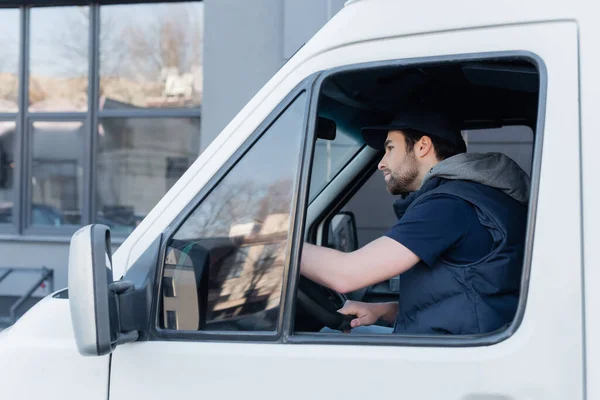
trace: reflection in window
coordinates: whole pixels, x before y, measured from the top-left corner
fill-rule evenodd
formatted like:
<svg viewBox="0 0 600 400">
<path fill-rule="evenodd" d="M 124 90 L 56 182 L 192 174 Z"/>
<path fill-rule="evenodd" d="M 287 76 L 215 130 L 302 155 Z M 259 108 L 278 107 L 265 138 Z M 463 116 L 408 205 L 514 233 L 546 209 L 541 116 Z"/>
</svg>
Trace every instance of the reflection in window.
<svg viewBox="0 0 600 400">
<path fill-rule="evenodd" d="M 32 142 L 31 203 L 30 208 L 30 223 L 34 225 L 51 225 L 55 226 L 81 224 L 82 180 L 82 155 L 84 131 L 84 124 L 80 122 L 45 122 L 39 121 L 33 123 Z"/>
<path fill-rule="evenodd" d="M 305 98 L 304 93 L 283 113 L 186 220 L 169 242 L 163 276 L 163 286 L 168 288 L 163 294 L 163 327 L 169 329 L 199 330 L 274 331 L 277 324 L 295 178 L 299 166 Z"/>
<path fill-rule="evenodd" d="M 100 65 L 100 109 L 141 107 L 158 108 L 199 106 L 202 98 L 202 55 L 204 6 L 202 2 L 119 5 L 103 6 L 101 10 Z"/>
<path fill-rule="evenodd" d="M 90 17 L 89 7 L 79 6 L 77 7 L 54 7 L 32 8 L 31 15 L 30 62 L 29 97 L 29 110 L 33 112 L 78 111 L 87 111 L 88 67 L 89 52 L 88 44 Z"/>
<path fill-rule="evenodd" d="M 200 120 L 196 118 L 106 118 L 101 120 L 98 130 L 97 179 L 96 193 L 97 205 L 96 222 L 108 225 L 114 234 L 131 232 L 194 161 L 198 157 L 200 146 Z"/>
<path fill-rule="evenodd" d="M 0 224 L 5 223 L 11 223 L 13 219 L 12 213 L 14 197 L 13 189 L 14 185 L 15 156 L 14 152 L 15 134 L 16 123 L 8 121 L 0 121 Z"/>
<path fill-rule="evenodd" d="M 0 112 L 18 112 L 18 78 L 19 56 L 20 11 L 17 9 L 0 9 Z"/>
</svg>

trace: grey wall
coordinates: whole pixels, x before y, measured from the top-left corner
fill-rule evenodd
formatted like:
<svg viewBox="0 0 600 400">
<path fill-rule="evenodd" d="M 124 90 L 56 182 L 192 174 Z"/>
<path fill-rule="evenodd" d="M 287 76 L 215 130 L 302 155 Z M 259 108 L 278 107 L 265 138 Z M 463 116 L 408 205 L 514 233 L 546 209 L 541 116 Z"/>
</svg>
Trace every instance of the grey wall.
<svg viewBox="0 0 600 400">
<path fill-rule="evenodd" d="M 40 267 L 44 266 L 54 270 L 55 291 L 67 286 L 67 269 L 69 246 L 68 239 L 63 242 L 52 243 L 45 241 L 0 241 L 0 267 Z M 16 296 L 21 295 L 35 282 L 40 275 L 29 272 L 15 272 L 10 275 L 0 283 L 0 296 L 8 295 L 12 295 Z M 48 288 L 36 291 L 35 296 L 43 296 L 49 293 Z M 0 269 L 0 275 L 4 272 Z"/>
<path fill-rule="evenodd" d="M 202 134 L 201 147 L 203 151 L 229 122 L 270 78 L 274 75 L 285 62 L 338 11 L 343 7 L 344 0 L 205 0 L 204 74 L 202 116 Z"/>
<path fill-rule="evenodd" d="M 343 5 L 346 0 L 306 0 L 302 1 L 294 0 L 283 0 L 283 22 L 284 56 L 287 60 L 326 23 L 336 13 L 342 9 Z"/>
<path fill-rule="evenodd" d="M 204 79 L 202 113 L 203 117 L 201 129 L 202 133 L 201 148 L 205 149 L 208 145 L 237 113 L 277 70 L 284 63 L 282 29 L 283 2 L 276 0 L 251 0 L 242 2 L 238 0 L 205 0 Z"/>
</svg>

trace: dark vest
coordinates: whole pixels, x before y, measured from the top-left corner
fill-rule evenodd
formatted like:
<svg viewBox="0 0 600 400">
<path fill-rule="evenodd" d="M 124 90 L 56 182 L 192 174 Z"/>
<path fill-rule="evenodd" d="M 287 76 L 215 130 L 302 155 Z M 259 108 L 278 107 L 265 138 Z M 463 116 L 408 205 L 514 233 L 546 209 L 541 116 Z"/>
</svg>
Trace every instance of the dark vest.
<svg viewBox="0 0 600 400">
<path fill-rule="evenodd" d="M 399 310 L 394 328 L 394 333 L 419 334 L 477 334 L 490 332 L 503 327 L 511 322 L 517 309 L 521 279 L 527 215 L 527 207 L 501 191 L 485 185 L 467 181 L 432 178 L 419 190 L 394 203 L 394 209 L 399 219 L 415 205 L 432 195 L 443 193 L 461 198 L 473 206 L 481 223 L 492 236 L 494 244 L 492 250 L 484 257 L 476 262 L 466 265 L 450 264 L 442 255 L 432 268 L 421 262 L 400 276 L 400 289 Z"/>
</svg>

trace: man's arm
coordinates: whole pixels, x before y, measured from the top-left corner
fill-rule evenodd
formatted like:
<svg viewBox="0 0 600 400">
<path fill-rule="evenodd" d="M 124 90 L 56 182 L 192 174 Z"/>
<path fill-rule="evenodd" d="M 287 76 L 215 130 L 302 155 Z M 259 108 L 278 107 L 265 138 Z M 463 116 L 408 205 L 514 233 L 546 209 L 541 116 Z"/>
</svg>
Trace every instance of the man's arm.
<svg viewBox="0 0 600 400">
<path fill-rule="evenodd" d="M 399 242 L 384 236 L 351 253 L 345 253 L 335 250 L 304 243 L 301 262 L 301 273 L 308 278 L 322 285 L 341 293 L 346 293 L 378 283 L 399 275 L 409 269 L 420 260 L 413 252 Z"/>
</svg>

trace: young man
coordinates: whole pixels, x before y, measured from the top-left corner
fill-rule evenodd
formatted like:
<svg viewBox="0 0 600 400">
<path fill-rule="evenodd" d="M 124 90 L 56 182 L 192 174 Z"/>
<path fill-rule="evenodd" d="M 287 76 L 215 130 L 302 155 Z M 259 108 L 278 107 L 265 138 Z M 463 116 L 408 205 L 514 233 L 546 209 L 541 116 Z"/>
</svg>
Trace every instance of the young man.
<svg viewBox="0 0 600 400">
<path fill-rule="evenodd" d="M 517 164 L 502 154 L 465 154 L 466 147 L 459 130 L 454 128 L 442 114 L 425 111 L 412 111 L 397 115 L 390 125 L 366 128 L 362 132 L 365 143 L 374 148 L 386 151 L 379 165 L 390 193 L 402 197 L 393 204 L 399 221 L 382 237 L 351 253 L 345 253 L 308 244 L 304 245 L 300 272 L 313 281 L 342 293 L 353 291 L 400 275 L 400 295 L 398 303 L 367 303 L 348 301 L 339 312 L 357 317 L 350 322 L 353 328 L 374 324 L 380 317 L 393 325 L 393 333 L 430 334 L 475 334 L 493 331 L 511 323 L 518 303 L 526 225 L 529 178 Z"/>
</svg>

